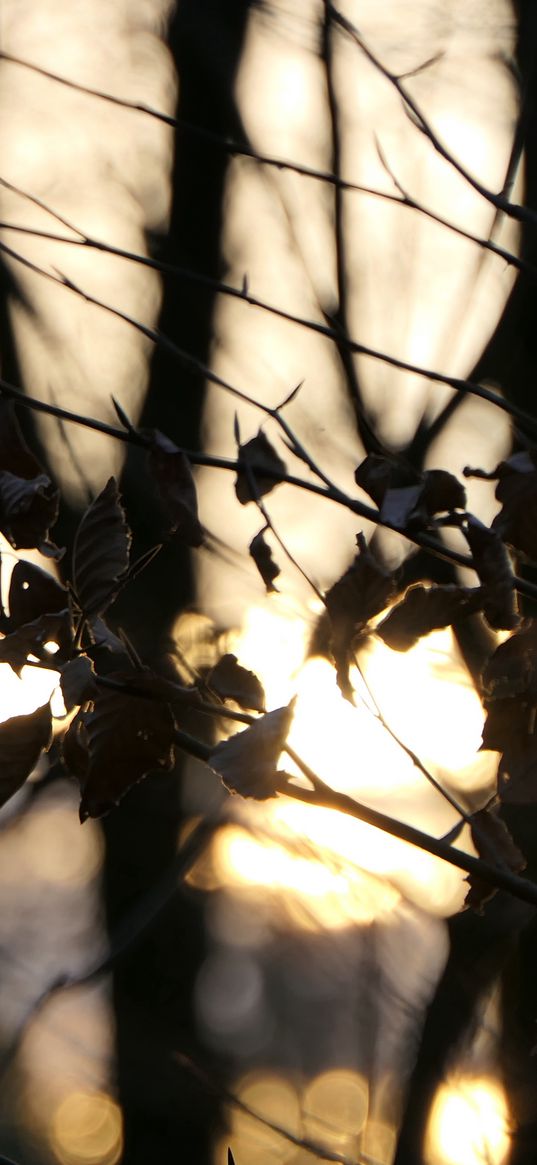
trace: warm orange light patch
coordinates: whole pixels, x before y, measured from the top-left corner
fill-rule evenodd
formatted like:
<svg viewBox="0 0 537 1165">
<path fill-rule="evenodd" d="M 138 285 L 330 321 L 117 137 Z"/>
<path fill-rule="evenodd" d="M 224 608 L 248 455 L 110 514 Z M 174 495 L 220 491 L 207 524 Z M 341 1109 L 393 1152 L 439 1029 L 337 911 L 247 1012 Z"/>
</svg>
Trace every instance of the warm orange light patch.
<svg viewBox="0 0 537 1165">
<path fill-rule="evenodd" d="M 317 1076 L 304 1090 L 302 1106 L 304 1114 L 304 1132 L 308 1140 L 332 1150 L 339 1144 L 342 1151 L 350 1150 L 357 1147 L 356 1139 L 361 1132 L 367 1118 L 368 1106 L 368 1085 L 362 1076 L 349 1069 L 338 1068 L 327 1071 Z"/>
<path fill-rule="evenodd" d="M 499 1082 L 490 1077 L 463 1077 L 444 1084 L 439 1090 L 432 1108 L 426 1142 L 426 1165 L 502 1165 L 507 1159 L 510 1144 L 509 1127 L 509 1116 L 505 1093 Z"/>
<path fill-rule="evenodd" d="M 119 1107 L 111 1097 L 103 1092 L 76 1091 L 71 1093 L 60 1103 L 53 1116 L 51 1131 L 51 1142 L 56 1156 L 62 1165 L 114 1165 L 119 1159 L 122 1149 L 122 1121 Z"/>
<path fill-rule="evenodd" d="M 249 885 L 258 887 L 272 894 L 272 904 L 279 918 L 290 919 L 302 929 L 342 928 L 353 923 L 367 924 L 390 913 L 401 898 L 395 888 L 340 860 L 325 847 L 319 855 L 306 849 L 297 854 L 297 848 L 255 836 L 242 826 L 225 826 L 214 840 L 211 854 L 214 884 L 235 888 Z M 327 817 L 335 816 L 326 810 Z"/>
<path fill-rule="evenodd" d="M 215 1157 L 215 1165 L 227 1164 L 227 1145 L 231 1146 L 237 1161 L 243 1160 L 251 1165 L 266 1165 L 267 1160 L 279 1165 L 294 1159 L 297 1147 L 277 1130 L 281 1129 L 295 1137 L 301 1136 L 300 1101 L 294 1085 L 283 1076 L 266 1072 L 253 1072 L 242 1078 L 233 1091 L 238 1098 L 255 1116 L 234 1105 L 230 1111 L 230 1132 L 218 1148 Z M 270 1128 L 263 1120 L 278 1127 Z"/>
<path fill-rule="evenodd" d="M 243 631 L 231 645 L 243 664 L 261 676 L 270 709 L 284 704 L 297 695 L 288 743 L 329 786 L 438 837 L 450 831 L 459 815 L 426 779 L 373 712 L 377 701 L 388 726 L 426 763 L 437 782 L 482 801 L 494 770 L 494 755 L 479 753 L 484 712 L 462 660 L 458 657 L 451 630 L 434 632 L 405 654 L 392 651 L 373 638 L 362 653 L 361 664 L 373 697 L 367 692 L 357 668 L 350 673 L 356 690 L 355 706 L 344 700 L 337 686 L 334 668 L 326 658 L 305 658 L 308 632 L 307 619 L 284 609 L 280 600 L 248 611 Z M 367 922 L 393 908 L 401 892 L 430 912 L 446 916 L 461 907 L 466 889 L 461 873 L 441 860 L 346 815 L 280 797 L 259 807 L 252 802 L 237 804 L 243 829 L 224 829 L 213 848 L 213 885 L 255 884 L 287 893 L 289 910 L 301 904 L 312 908 L 302 914 L 323 927 Z M 282 754 L 280 766 L 303 781 L 288 754 Z M 457 844 L 471 847 L 467 831 L 463 831 Z"/>
</svg>

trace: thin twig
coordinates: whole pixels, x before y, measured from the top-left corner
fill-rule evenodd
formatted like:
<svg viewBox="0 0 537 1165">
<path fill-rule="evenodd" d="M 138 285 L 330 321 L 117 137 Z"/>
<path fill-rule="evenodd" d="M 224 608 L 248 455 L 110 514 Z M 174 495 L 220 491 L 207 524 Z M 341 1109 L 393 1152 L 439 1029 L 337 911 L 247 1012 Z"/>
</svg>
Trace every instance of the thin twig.
<svg viewBox="0 0 537 1165">
<path fill-rule="evenodd" d="M 334 329 L 339 335 L 335 342 L 346 379 L 349 396 L 355 411 L 359 431 L 367 452 L 373 452 L 376 444 L 369 440 L 369 426 L 365 424 L 364 407 L 353 355 L 342 341 L 349 338 L 346 254 L 344 223 L 344 193 L 338 183 L 334 190 L 334 229 L 337 291 L 337 307 L 331 318 Z M 341 133 L 338 101 L 335 93 L 334 74 L 333 27 L 329 13 L 325 11 L 322 34 L 322 58 L 324 66 L 332 148 L 331 168 L 336 178 L 341 178 Z"/>
<path fill-rule="evenodd" d="M 334 20 L 341 28 L 357 45 L 367 59 L 398 93 L 415 126 L 429 141 L 437 153 L 482 197 L 498 210 L 517 221 L 533 226 L 537 226 L 537 213 L 527 207 L 510 202 L 502 192 L 495 193 L 486 187 L 447 149 L 414 99 L 403 84 L 399 76 L 390 71 L 380 60 L 364 40 L 357 27 L 340 12 L 329 0 L 325 0 L 325 5 Z"/>
<path fill-rule="evenodd" d="M 467 824 L 472 825 L 471 815 L 443 785 L 439 782 L 413 749 L 402 740 L 386 720 L 368 682 L 358 659 L 355 653 L 354 664 L 359 674 L 370 703 L 362 698 L 364 706 L 390 737 L 393 741 L 405 754 L 433 788 L 445 799 Z"/>
<path fill-rule="evenodd" d="M 237 1095 L 220 1084 L 216 1080 L 189 1057 L 181 1053 L 175 1053 L 174 1058 L 178 1065 L 194 1076 L 203 1087 L 217 1097 L 219 1101 L 238 1109 L 246 1115 L 277 1134 L 289 1143 L 304 1150 L 322 1160 L 333 1162 L 337 1165 L 362 1165 L 363 1160 L 361 1156 L 350 1159 L 345 1155 L 322 1146 L 308 1138 L 299 1136 L 275 1122 L 247 1104 Z"/>
<path fill-rule="evenodd" d="M 275 791 L 307 804 L 337 810 L 431 854 L 500 890 L 504 890 L 516 897 L 537 907 L 537 883 L 521 877 L 502 867 L 498 867 L 481 858 L 469 854 L 451 845 L 442 838 L 435 838 L 425 832 L 370 807 L 345 794 L 332 790 L 290 746 L 286 745 L 285 750 L 312 784 L 312 789 L 302 788 L 293 783 L 293 776 L 283 771 L 279 772 Z M 213 747 L 183 733 L 175 733 L 176 743 L 188 753 L 193 745 L 193 755 L 209 763 Z"/>
<path fill-rule="evenodd" d="M 289 561 L 313 591 L 316 597 L 324 604 L 324 595 L 290 551 L 287 545 L 276 529 L 260 494 L 256 480 L 254 467 L 248 460 L 245 465 L 245 470 L 252 497 L 267 527 Z"/>
<path fill-rule="evenodd" d="M 446 562 L 465 568 L 475 570 L 475 564 L 471 555 L 456 551 L 426 532 L 408 531 L 383 518 L 378 510 L 349 495 L 334 485 L 320 485 L 306 479 L 287 473 L 282 477 L 281 472 L 264 465 L 259 467 L 259 472 L 266 477 L 273 477 L 275 481 L 312 493 L 347 509 L 366 521 L 399 534 L 415 545 Z M 28 396 L 8 382 L 0 378 L 0 394 L 12 399 L 21 406 L 81 425 L 127 443 L 135 443 L 143 447 L 150 448 L 150 442 L 143 433 L 119 429 L 104 422 L 71 412 L 60 407 Z M 243 474 L 247 472 L 247 462 L 181 449 L 192 465 Z M 537 584 L 513 574 L 513 588 L 529 598 L 537 600 Z M 281 422 L 285 431 L 292 432 L 276 411 L 264 407 Z M 309 458 L 309 464 L 323 478 L 322 473 Z M 255 464 L 249 463 L 255 472 Z"/>
<path fill-rule="evenodd" d="M 434 383 L 445 384 L 459 392 L 475 396 L 492 404 L 518 421 L 519 425 L 533 435 L 537 435 L 537 419 L 512 402 L 480 384 L 445 374 L 405 361 L 341 335 L 336 329 L 283 310 L 245 293 L 237 291 L 237 295 L 253 306 L 323 336 L 329 340 L 342 343 L 351 352 L 377 360 L 401 371 L 420 376 Z M 89 303 L 124 321 L 157 346 L 162 348 L 175 358 L 181 365 L 267 415 L 273 417 L 286 433 L 290 433 L 290 429 L 275 409 L 250 396 L 215 373 L 201 361 L 177 346 L 169 337 L 159 330 L 151 328 L 128 314 L 83 290 L 64 274 L 45 270 L 5 244 L 0 242 L 0 250 L 33 272 L 71 291 Z"/>
<path fill-rule="evenodd" d="M 472 234 L 437 215 L 409 196 L 403 201 L 392 194 L 362 184 L 354 183 L 332 173 L 290 160 L 259 152 L 246 142 L 239 142 L 229 137 L 182 119 L 173 117 L 144 103 L 126 100 L 100 90 L 84 85 L 8 53 L 0 52 L 0 59 L 27 69 L 74 90 L 126 109 L 149 116 L 172 127 L 199 138 L 233 156 L 241 156 L 249 158 L 261 165 L 291 172 L 334 187 L 339 190 L 360 193 L 388 201 L 400 203 L 431 218 L 439 224 L 503 258 L 506 262 L 535 275 L 535 268 L 493 243 Z M 4 185 L 13 190 L 18 188 L 4 180 Z M 507 206 L 514 208 L 515 204 L 507 202 Z M 523 213 L 527 208 L 517 207 Z M 39 199 L 32 199 L 39 206 Z"/>
</svg>

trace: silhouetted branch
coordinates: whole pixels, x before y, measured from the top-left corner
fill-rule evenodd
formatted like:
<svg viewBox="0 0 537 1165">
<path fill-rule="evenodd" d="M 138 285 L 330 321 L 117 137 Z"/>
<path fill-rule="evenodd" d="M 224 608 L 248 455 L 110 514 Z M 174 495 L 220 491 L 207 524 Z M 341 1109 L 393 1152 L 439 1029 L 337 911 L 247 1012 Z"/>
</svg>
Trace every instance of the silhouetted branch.
<svg viewBox="0 0 537 1165">
<path fill-rule="evenodd" d="M 325 6 L 334 20 L 354 41 L 367 59 L 392 86 L 400 96 L 413 124 L 429 141 L 435 150 L 474 190 L 499 211 L 516 220 L 532 226 L 537 226 L 537 214 L 528 207 L 510 202 L 503 192 L 496 194 L 483 185 L 447 148 L 440 139 L 420 108 L 403 84 L 400 77 L 389 70 L 366 43 L 355 25 L 344 16 L 329 0 L 325 0 Z"/>
<path fill-rule="evenodd" d="M 268 1118 L 242 1101 L 236 1094 L 225 1088 L 215 1080 L 213 1076 L 203 1069 L 190 1058 L 181 1053 L 176 1053 L 174 1057 L 179 1067 L 185 1069 L 201 1084 L 203 1088 L 216 1096 L 219 1101 L 240 1110 L 246 1115 L 277 1134 L 290 1144 L 302 1149 L 322 1160 L 334 1162 L 338 1165 L 366 1165 L 366 1159 L 361 1155 L 350 1158 L 333 1150 L 324 1147 L 309 1138 L 297 1136 L 287 1129 Z"/>
<path fill-rule="evenodd" d="M 471 395 L 495 405 L 502 411 L 516 419 L 522 428 L 532 434 L 537 435 L 537 421 L 533 416 L 512 402 L 480 384 L 445 374 L 405 361 L 341 335 L 337 330 L 312 320 L 308 320 L 251 296 L 248 292 L 237 291 L 235 295 L 251 305 L 343 345 L 351 352 L 369 357 L 399 370 L 420 376 L 434 383 L 444 384 L 464 394 Z M 91 304 L 126 322 L 155 345 L 167 352 L 183 366 L 236 397 L 279 421 L 276 410 L 251 397 L 216 374 L 200 360 L 183 350 L 161 331 L 148 326 L 114 306 L 103 301 L 78 286 L 68 277 L 60 273 L 55 274 L 40 267 L 4 243 L 0 243 L 0 250 L 33 272 L 71 291 Z"/>
</svg>

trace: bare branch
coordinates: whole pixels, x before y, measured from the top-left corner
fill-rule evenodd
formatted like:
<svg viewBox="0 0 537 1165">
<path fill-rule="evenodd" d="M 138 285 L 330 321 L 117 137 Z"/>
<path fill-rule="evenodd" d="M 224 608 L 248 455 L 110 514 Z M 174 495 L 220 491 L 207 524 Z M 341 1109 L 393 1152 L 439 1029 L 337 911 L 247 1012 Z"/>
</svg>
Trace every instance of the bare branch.
<svg viewBox="0 0 537 1165">
<path fill-rule="evenodd" d="M 403 84 L 400 78 L 386 67 L 366 43 L 355 25 L 344 16 L 329 0 L 325 0 L 325 6 L 341 29 L 353 39 L 364 55 L 385 79 L 392 85 L 399 95 L 414 124 L 430 142 L 437 153 L 482 197 L 498 210 L 515 220 L 533 226 L 537 226 L 537 213 L 527 207 L 510 202 L 502 192 L 496 194 L 483 185 L 444 145 L 418 105 Z"/>
</svg>

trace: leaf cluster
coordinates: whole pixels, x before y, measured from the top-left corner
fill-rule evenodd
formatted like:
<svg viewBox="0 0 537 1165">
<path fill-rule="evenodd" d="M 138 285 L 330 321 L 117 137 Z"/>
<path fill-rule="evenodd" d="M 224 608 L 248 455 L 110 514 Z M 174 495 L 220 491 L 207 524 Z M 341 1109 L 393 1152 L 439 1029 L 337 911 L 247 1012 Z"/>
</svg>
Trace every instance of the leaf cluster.
<svg viewBox="0 0 537 1165">
<path fill-rule="evenodd" d="M 80 819 L 106 814 L 134 784 L 153 772 L 172 772 L 177 747 L 202 755 L 230 793 L 261 800 L 295 790 L 281 764 L 293 716 L 293 704 L 267 712 L 261 681 L 227 653 L 208 674 L 184 686 L 145 668 L 124 636 L 111 630 L 108 614 L 118 596 L 137 574 L 147 569 L 160 544 L 137 561 L 131 562 L 131 533 L 116 482 L 111 478 L 80 519 L 64 583 L 34 563 L 17 560 L 10 577 L 6 609 L 0 604 L 0 656 L 18 675 L 27 664 L 57 669 L 67 716 L 56 729 L 64 769 L 80 783 Z M 467 817 L 480 858 L 518 873 L 525 860 L 513 844 L 497 811 L 502 800 L 525 802 L 537 799 L 537 624 L 519 616 L 512 552 L 537 557 L 531 514 L 536 504 L 537 472 L 533 451 L 502 461 L 492 476 L 475 469 L 465 473 L 496 479 L 501 510 L 489 528 L 467 512 L 464 484 L 443 469 L 418 473 L 399 457 L 370 453 L 355 471 L 356 484 L 374 503 L 379 522 L 415 541 L 452 525 L 465 536 L 478 582 L 475 586 L 437 584 L 426 578 L 403 589 L 397 572 L 387 567 L 359 531 L 353 560 L 339 579 L 323 594 L 330 650 L 342 695 L 353 703 L 352 667 L 359 644 L 368 636 L 378 636 L 392 650 L 405 651 L 432 631 L 474 617 L 511 634 L 492 654 L 483 674 L 482 693 L 486 713 L 483 746 L 500 752 L 497 797 L 488 808 Z M 13 550 L 35 548 L 58 561 L 65 554 L 51 539 L 59 508 L 59 494 L 23 440 L 12 404 L 0 400 L 0 529 Z M 162 537 L 180 537 L 188 547 L 200 547 L 204 538 L 189 457 L 162 433 L 134 429 L 120 407 L 115 405 L 122 424 L 146 449 L 148 470 L 161 499 L 168 526 Z M 266 521 L 250 545 L 250 554 L 269 592 L 280 571 L 265 536 L 273 527 L 262 499 L 290 476 L 283 461 L 263 431 L 243 445 L 237 428 L 236 495 L 241 505 L 256 504 Z M 48 703 L 29 716 L 13 717 L 0 726 L 1 804 L 20 788 L 53 740 L 53 717 Z M 210 748 L 184 732 L 184 710 L 193 707 L 226 723 L 233 717 L 247 726 Z M 473 874 L 469 902 L 479 907 L 487 893 Z M 304 461 L 309 457 L 290 435 L 287 448 Z M 313 784 L 313 800 L 322 790 L 317 778 L 304 769 Z"/>
</svg>

